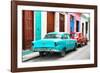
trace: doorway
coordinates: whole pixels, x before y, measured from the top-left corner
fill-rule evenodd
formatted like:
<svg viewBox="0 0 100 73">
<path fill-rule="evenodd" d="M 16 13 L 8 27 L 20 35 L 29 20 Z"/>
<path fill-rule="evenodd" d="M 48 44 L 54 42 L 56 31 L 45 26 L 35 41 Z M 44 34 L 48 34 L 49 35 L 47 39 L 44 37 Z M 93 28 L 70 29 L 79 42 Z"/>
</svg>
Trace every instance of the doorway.
<svg viewBox="0 0 100 73">
<path fill-rule="evenodd" d="M 84 23 L 82 23 L 82 32 L 84 36 Z"/>
<path fill-rule="evenodd" d="M 55 18 L 54 14 L 56 13 L 53 12 L 47 12 L 47 33 L 52 32 L 54 32 L 54 24 Z"/>
<path fill-rule="evenodd" d="M 60 32 L 64 32 L 64 28 L 65 16 L 63 14 L 59 14 L 59 30 Z"/>
<path fill-rule="evenodd" d="M 70 32 L 74 32 L 74 16 L 72 15 L 70 15 Z"/>
<path fill-rule="evenodd" d="M 88 27 L 88 22 L 86 22 L 86 33 L 87 35 Z"/>
<path fill-rule="evenodd" d="M 80 25 L 78 20 L 76 20 L 76 32 L 77 32 L 81 31 L 80 30 L 79 31 L 80 27 L 79 25 Z"/>
<path fill-rule="evenodd" d="M 33 25 L 34 21 L 33 20 L 34 16 L 33 11 L 29 10 L 23 10 L 22 13 L 22 34 L 23 32 L 22 38 L 22 42 L 23 46 L 22 44 L 23 50 L 30 49 L 31 49 L 32 44 L 31 44 L 34 39 L 34 23 Z"/>
</svg>

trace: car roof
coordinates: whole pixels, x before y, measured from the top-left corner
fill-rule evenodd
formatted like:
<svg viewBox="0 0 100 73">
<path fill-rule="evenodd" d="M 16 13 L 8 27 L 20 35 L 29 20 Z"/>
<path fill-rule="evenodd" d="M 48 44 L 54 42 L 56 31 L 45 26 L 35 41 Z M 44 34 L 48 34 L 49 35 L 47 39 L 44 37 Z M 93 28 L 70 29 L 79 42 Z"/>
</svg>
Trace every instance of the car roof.
<svg viewBox="0 0 100 73">
<path fill-rule="evenodd" d="M 50 32 L 47 34 L 67 34 L 69 33 L 63 32 Z"/>
</svg>

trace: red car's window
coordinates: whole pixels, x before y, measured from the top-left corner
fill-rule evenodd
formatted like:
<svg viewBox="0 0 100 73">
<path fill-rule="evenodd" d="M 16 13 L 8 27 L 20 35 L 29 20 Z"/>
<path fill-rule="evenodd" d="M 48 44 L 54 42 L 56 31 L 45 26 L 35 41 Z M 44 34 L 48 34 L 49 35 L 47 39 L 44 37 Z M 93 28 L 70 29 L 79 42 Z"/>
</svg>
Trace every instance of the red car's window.
<svg viewBox="0 0 100 73">
<path fill-rule="evenodd" d="M 77 37 L 77 34 L 72 34 L 69 36 L 73 37 Z"/>
<path fill-rule="evenodd" d="M 82 34 L 80 32 L 79 37 L 82 37 Z"/>
</svg>

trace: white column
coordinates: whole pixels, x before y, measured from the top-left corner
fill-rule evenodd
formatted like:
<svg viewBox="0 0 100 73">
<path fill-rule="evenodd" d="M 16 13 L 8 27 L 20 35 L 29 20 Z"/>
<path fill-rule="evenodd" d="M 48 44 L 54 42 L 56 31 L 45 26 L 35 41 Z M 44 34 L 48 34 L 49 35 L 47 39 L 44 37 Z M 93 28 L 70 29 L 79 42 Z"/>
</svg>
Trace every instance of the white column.
<svg viewBox="0 0 100 73">
<path fill-rule="evenodd" d="M 84 26 L 84 36 L 86 36 L 86 21 L 85 19 Z"/>
<path fill-rule="evenodd" d="M 55 32 L 59 32 L 59 13 L 57 12 L 55 12 L 55 27 L 54 28 Z"/>
<path fill-rule="evenodd" d="M 90 28 L 89 30 L 90 25 L 89 24 L 90 24 L 88 20 L 88 27 L 87 34 L 87 38 L 89 41 L 89 36 L 90 30 L 89 32 Z"/>
<path fill-rule="evenodd" d="M 84 17 L 81 17 L 81 27 L 80 29 L 82 33 L 83 26 L 82 28 L 83 24 L 82 23 L 84 23 L 84 31 L 83 35 L 85 36 L 86 32 L 85 34 L 86 28 L 86 26 Z"/>
<path fill-rule="evenodd" d="M 82 31 L 82 20 L 81 18 L 80 25 L 80 29 L 79 29 L 81 33 Z"/>
<path fill-rule="evenodd" d="M 41 12 L 41 38 L 45 38 L 44 37 L 47 33 L 47 12 Z"/>
<path fill-rule="evenodd" d="M 82 29 L 83 17 L 81 16 L 80 28 L 80 32 L 82 33 Z"/>
</svg>

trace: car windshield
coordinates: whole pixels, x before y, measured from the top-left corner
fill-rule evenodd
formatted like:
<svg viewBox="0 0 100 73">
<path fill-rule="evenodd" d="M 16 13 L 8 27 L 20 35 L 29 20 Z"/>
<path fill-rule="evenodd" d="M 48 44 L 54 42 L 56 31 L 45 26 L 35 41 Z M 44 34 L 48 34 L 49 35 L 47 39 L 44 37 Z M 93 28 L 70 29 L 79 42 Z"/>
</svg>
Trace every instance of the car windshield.
<svg viewBox="0 0 100 73">
<path fill-rule="evenodd" d="M 50 38 L 53 39 L 51 38 L 59 39 L 57 38 L 61 39 L 61 34 L 47 34 L 44 38 L 44 39 L 49 38 Z"/>
</svg>

